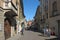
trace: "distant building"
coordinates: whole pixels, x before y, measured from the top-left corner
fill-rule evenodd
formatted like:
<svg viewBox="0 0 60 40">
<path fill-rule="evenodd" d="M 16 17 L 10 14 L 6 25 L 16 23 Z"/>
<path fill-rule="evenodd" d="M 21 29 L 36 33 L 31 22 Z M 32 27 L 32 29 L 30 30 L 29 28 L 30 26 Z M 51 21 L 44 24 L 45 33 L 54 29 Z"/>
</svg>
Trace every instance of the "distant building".
<svg viewBox="0 0 60 40">
<path fill-rule="evenodd" d="M 40 8 L 40 4 L 37 8 L 36 13 L 34 17 L 34 24 L 35 26 L 34 27 L 38 28 L 39 31 L 40 29 L 40 21 L 41 17 Z"/>
<path fill-rule="evenodd" d="M 32 21 L 31 20 L 27 22 L 27 26 L 30 27 L 32 25 Z"/>
</svg>

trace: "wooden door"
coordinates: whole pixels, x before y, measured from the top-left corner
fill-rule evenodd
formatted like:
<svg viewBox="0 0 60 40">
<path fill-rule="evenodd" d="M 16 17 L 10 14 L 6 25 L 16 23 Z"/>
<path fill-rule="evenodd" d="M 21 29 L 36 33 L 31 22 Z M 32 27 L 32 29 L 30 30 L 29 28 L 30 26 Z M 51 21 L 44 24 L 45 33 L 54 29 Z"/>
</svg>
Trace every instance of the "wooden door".
<svg viewBox="0 0 60 40">
<path fill-rule="evenodd" d="M 9 39 L 7 38 L 11 37 L 11 27 L 7 19 L 4 23 L 4 29 L 5 39 Z"/>
</svg>

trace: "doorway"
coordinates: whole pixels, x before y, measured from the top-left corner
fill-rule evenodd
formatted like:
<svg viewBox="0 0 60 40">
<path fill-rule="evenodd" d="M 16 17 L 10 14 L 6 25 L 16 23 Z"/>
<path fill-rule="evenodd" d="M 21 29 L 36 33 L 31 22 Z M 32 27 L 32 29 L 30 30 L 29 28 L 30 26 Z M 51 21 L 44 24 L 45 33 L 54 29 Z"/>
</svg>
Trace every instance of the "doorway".
<svg viewBox="0 0 60 40">
<path fill-rule="evenodd" d="M 11 37 L 11 26 L 8 19 L 9 18 L 5 18 L 4 23 L 4 30 L 5 40 Z"/>
<path fill-rule="evenodd" d="M 58 20 L 58 37 L 60 37 L 60 20 Z"/>
</svg>

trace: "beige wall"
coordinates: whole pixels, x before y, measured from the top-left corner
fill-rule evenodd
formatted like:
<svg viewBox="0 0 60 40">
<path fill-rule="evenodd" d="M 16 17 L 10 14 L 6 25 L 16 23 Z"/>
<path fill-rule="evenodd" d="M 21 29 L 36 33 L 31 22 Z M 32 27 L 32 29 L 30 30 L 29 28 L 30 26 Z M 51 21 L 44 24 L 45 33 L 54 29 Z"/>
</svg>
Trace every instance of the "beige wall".
<svg viewBox="0 0 60 40">
<path fill-rule="evenodd" d="M 0 11 L 0 40 L 5 40 L 4 33 L 4 12 L 2 8 L 3 8 L 3 0 L 0 0 L 0 8 L 1 6 Z"/>
<path fill-rule="evenodd" d="M 17 0 L 12 0 L 13 3 L 16 7 L 16 4 Z"/>
<path fill-rule="evenodd" d="M 3 7 L 3 0 L 0 0 L 0 7 Z"/>
<path fill-rule="evenodd" d="M 17 16 L 19 21 L 22 21 L 23 20 L 22 15 L 23 17 L 22 13 L 22 10 L 20 2 L 20 0 L 18 0 L 18 16 Z"/>
<path fill-rule="evenodd" d="M 2 28 L 2 31 L 0 31 L 0 33 L 1 35 L 0 35 L 0 40 L 4 40 L 4 19 L 5 17 L 4 17 L 5 12 L 10 11 L 10 10 L 8 10 L 8 9 L 10 9 L 9 7 L 8 8 L 6 7 L 6 8 L 3 8 L 4 7 L 4 3 L 3 0 L 0 0 L 0 7 L 2 7 L 3 9 L 0 8 L 0 23 Z M 18 4 L 18 8 L 17 9 L 18 9 L 17 15 L 18 14 L 18 18 L 21 19 L 21 22 L 23 22 L 25 18 L 23 18 L 22 10 L 23 11 L 20 4 Z M 20 0 L 12 0 L 13 4 L 16 6 L 16 1 L 19 1 L 20 2 Z M 15 10 L 14 7 L 11 8 L 13 11 L 16 12 L 14 11 Z M 4 9 L 7 9 L 7 10 L 4 10 Z M 11 6 L 12 6 L 12 5 Z M 22 18 L 22 19 L 21 18 Z M 20 20 L 19 20 L 20 21 Z M 12 31 L 12 30 L 11 30 Z"/>
<path fill-rule="evenodd" d="M 4 3 L 3 0 L 0 0 L 0 6 L 1 8 L 0 8 L 0 24 L 2 25 L 0 27 L 1 27 L 1 30 L 0 30 L 0 40 L 5 40 L 4 38 L 6 37 L 4 36 L 4 18 L 6 18 L 4 17 L 5 12 L 9 11 L 9 10 L 4 10 L 3 6 L 4 7 Z M 14 3 L 15 3 L 15 2 Z M 16 4 L 15 5 L 16 5 Z"/>
<path fill-rule="evenodd" d="M 0 40 L 4 40 L 4 13 L 3 15 L 4 12 L 1 8 L 0 11 Z"/>
</svg>

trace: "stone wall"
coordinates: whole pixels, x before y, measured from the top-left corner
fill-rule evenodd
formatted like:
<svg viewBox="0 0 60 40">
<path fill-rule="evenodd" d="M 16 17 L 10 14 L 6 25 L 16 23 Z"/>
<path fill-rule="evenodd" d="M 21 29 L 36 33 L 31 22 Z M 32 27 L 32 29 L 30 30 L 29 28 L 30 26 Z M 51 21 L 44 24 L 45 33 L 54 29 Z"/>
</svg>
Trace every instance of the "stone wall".
<svg viewBox="0 0 60 40">
<path fill-rule="evenodd" d="M 1 8 L 0 11 L 0 40 L 4 40 L 4 13 L 3 15 L 4 12 Z"/>
<path fill-rule="evenodd" d="M 60 20 L 60 16 L 55 16 L 57 17 L 53 17 L 49 19 L 49 27 L 52 27 L 50 28 L 55 27 L 55 32 L 57 36 L 58 34 L 58 20 Z"/>
</svg>

